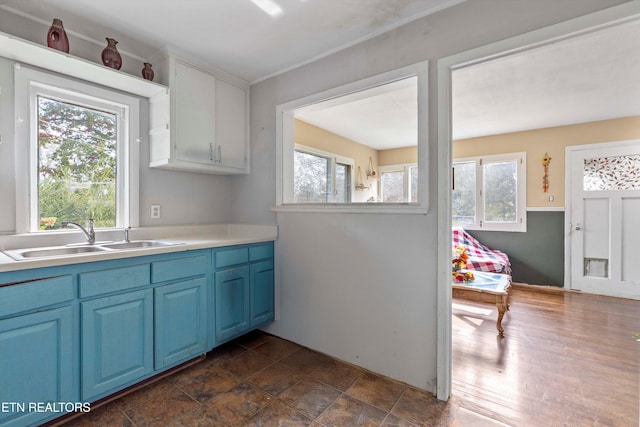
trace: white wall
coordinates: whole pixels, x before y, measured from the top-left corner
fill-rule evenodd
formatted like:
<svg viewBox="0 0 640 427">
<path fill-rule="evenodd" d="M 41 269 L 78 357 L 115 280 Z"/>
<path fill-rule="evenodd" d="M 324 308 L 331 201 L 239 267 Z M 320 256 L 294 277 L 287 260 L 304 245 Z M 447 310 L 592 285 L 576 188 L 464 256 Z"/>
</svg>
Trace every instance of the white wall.
<svg viewBox="0 0 640 427">
<path fill-rule="evenodd" d="M 241 222 L 278 222 L 280 236 L 277 246 L 278 318 L 268 331 L 315 349 L 427 390 L 436 390 L 436 310 L 437 180 L 436 77 L 435 60 L 430 66 L 430 125 L 429 170 L 430 210 L 428 215 L 270 213 L 269 209 L 275 204 L 276 105 L 373 75 L 428 59 L 433 60 L 625 2 L 612 0 L 508 0 L 473 0 L 409 24 L 368 41 L 252 86 L 251 91 L 251 126 L 252 172 L 250 176 L 233 178 L 232 184 L 233 218 Z"/>
<path fill-rule="evenodd" d="M 231 222 L 230 209 L 231 202 L 229 177 L 168 171 L 149 168 L 148 103 L 144 99 L 141 103 L 141 135 L 143 139 L 140 152 L 140 226 L 188 224 L 205 224 Z M 13 140 L 13 62 L 0 58 L 0 134 L 2 138 L 0 145 L 0 234 L 15 233 L 15 184 L 14 147 L 17 142 Z M 41 23 L 19 17 L 0 9 L 0 31 L 7 32 L 46 46 L 46 36 L 50 23 Z M 101 51 L 104 46 L 70 36 L 71 54 L 95 61 L 99 61 Z M 142 67 L 142 62 L 135 57 L 123 56 L 123 71 L 138 75 Z M 161 218 L 151 220 L 150 215 L 150 204 L 161 204 Z M 130 42 L 124 46 L 133 51 L 148 52 L 150 48 Z M 104 32 L 96 29 L 97 34 L 87 34 L 92 38 L 102 41 Z"/>
</svg>

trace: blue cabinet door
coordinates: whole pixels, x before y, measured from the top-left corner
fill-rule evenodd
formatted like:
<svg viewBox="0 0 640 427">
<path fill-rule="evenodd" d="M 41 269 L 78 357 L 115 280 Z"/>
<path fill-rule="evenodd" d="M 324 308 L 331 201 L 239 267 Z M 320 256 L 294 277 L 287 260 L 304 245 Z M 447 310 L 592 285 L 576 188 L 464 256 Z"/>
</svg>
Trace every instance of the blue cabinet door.
<svg viewBox="0 0 640 427">
<path fill-rule="evenodd" d="M 250 265 L 251 287 L 251 328 L 256 327 L 274 320 L 274 274 L 273 259 L 270 260 L 254 263 Z"/>
<path fill-rule="evenodd" d="M 160 369 L 194 357 L 205 352 L 207 344 L 207 279 L 203 277 L 159 287 L 155 289 L 155 370 Z"/>
<path fill-rule="evenodd" d="M 35 424 L 40 420 L 61 415 L 50 412 L 29 411 L 29 404 L 53 402 L 73 402 L 79 400 L 74 386 L 77 369 L 73 365 L 75 358 L 72 353 L 78 348 L 73 342 L 73 312 L 71 307 L 64 307 L 7 319 L 0 321 L 0 402 L 13 404 L 9 411 L 0 411 L 0 426 L 19 426 Z"/>
<path fill-rule="evenodd" d="M 215 319 L 216 341 L 219 344 L 245 332 L 250 328 L 250 309 L 249 266 L 244 266 L 215 272 Z"/>
<path fill-rule="evenodd" d="M 82 330 L 82 380 L 82 399 L 87 400 L 123 385 L 131 383 L 153 371 L 153 291 L 148 289 L 81 302 Z"/>
</svg>

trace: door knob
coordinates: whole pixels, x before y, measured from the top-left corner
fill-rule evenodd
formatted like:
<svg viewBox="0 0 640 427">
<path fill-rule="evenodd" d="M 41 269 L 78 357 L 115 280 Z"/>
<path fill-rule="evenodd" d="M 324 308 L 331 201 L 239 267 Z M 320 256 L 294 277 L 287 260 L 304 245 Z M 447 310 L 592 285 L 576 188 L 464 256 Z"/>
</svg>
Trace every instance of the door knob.
<svg viewBox="0 0 640 427">
<path fill-rule="evenodd" d="M 579 225 L 578 224 L 575 228 L 576 231 L 580 231 L 581 230 L 581 226 Z"/>
</svg>

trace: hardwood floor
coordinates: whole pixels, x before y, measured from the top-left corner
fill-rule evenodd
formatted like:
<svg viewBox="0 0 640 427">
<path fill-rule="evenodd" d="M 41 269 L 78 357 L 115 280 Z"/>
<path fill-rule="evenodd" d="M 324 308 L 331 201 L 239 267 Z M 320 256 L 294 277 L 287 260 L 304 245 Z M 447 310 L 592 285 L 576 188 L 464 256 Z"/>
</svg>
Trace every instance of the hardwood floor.
<svg viewBox="0 0 640 427">
<path fill-rule="evenodd" d="M 639 426 L 640 344 L 633 336 L 640 331 L 640 301 L 628 300 L 574 293 L 541 293 L 518 287 L 511 292 L 510 309 L 504 318 L 505 338 L 499 339 L 495 327 L 497 309 L 493 305 L 453 300 L 453 400 L 463 407 L 508 425 L 521 426 Z"/>
</svg>

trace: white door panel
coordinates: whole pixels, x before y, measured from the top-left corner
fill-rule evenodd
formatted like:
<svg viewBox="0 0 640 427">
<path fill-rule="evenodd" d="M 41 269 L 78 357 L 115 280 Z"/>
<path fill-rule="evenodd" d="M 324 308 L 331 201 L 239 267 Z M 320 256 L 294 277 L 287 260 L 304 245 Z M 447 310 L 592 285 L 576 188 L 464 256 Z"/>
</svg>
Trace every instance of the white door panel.
<svg viewBox="0 0 640 427">
<path fill-rule="evenodd" d="M 638 215 L 640 211 L 640 196 L 633 198 L 622 198 L 622 205 L 622 281 L 640 282 L 640 244 L 639 240 L 640 234 L 640 219 Z"/>
<path fill-rule="evenodd" d="M 585 292 L 636 299 L 640 299 L 640 276 L 637 272 L 640 266 L 640 252 L 637 248 L 640 238 L 640 142 L 635 141 L 622 144 L 599 144 L 597 148 L 569 149 L 567 178 L 571 180 L 568 188 L 570 192 L 570 227 L 569 234 L 570 256 L 570 288 Z"/>
<path fill-rule="evenodd" d="M 583 237 L 584 257 L 609 259 L 609 253 L 610 236 L 609 229 L 609 199 L 603 198 L 595 199 L 584 199 L 584 223 L 582 229 Z"/>
</svg>

